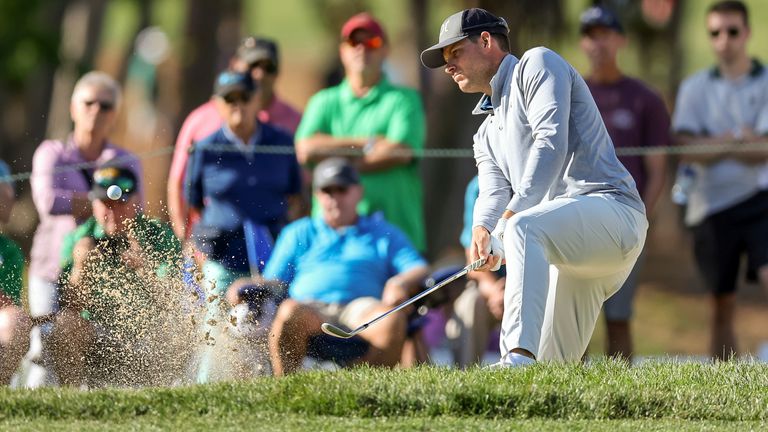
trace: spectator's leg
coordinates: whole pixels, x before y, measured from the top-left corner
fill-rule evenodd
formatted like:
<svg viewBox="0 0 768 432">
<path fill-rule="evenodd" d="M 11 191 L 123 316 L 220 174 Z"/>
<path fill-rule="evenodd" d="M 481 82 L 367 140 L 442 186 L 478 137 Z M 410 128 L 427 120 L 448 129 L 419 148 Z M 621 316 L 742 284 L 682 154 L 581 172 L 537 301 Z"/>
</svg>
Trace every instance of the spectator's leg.
<svg viewBox="0 0 768 432">
<path fill-rule="evenodd" d="M 637 282 L 643 260 L 642 254 L 629 276 L 618 292 L 605 301 L 603 308 L 606 321 L 607 337 L 607 355 L 614 357 L 621 358 L 631 361 L 633 352 L 630 324 L 630 320 L 632 316 L 632 307 L 637 287 Z"/>
<path fill-rule="evenodd" d="M 460 368 L 464 369 L 481 361 L 485 352 L 488 342 L 490 329 L 495 321 L 489 311 L 485 300 L 480 293 L 476 281 L 470 279 L 465 289 L 453 304 L 453 312 L 446 325 L 446 336 L 449 341 L 455 364 Z"/>
<path fill-rule="evenodd" d="M 95 331 L 92 324 L 83 318 L 75 311 L 66 308 L 56 317 L 52 334 L 50 338 L 54 369 L 62 385 L 78 386 L 86 383 L 86 356 L 89 348 L 95 341 Z"/>
<path fill-rule="evenodd" d="M 246 274 L 228 269 L 220 263 L 212 260 L 206 260 L 202 267 L 203 279 L 201 283 L 206 295 L 205 305 L 206 309 L 202 324 L 201 332 L 205 341 L 204 345 L 200 347 L 197 358 L 197 370 L 195 379 L 197 383 L 205 383 L 227 379 L 227 371 L 232 368 L 227 363 L 229 359 L 228 355 L 219 355 L 224 344 L 222 330 L 226 323 L 230 307 L 224 298 L 227 289 L 236 279 L 247 276 Z"/>
<path fill-rule="evenodd" d="M 423 330 L 419 329 L 408 336 L 404 342 L 400 360 L 400 365 L 404 368 L 408 368 L 427 363 L 429 360 L 429 351 L 425 340 L 424 339 Z"/>
<path fill-rule="evenodd" d="M 736 302 L 736 297 L 734 293 L 714 295 L 712 298 L 713 310 L 712 352 L 713 358 L 717 360 L 728 360 L 737 353 L 736 339 L 733 325 Z"/>
<path fill-rule="evenodd" d="M 407 332 L 407 312 L 399 311 L 382 320 L 359 335 L 368 342 L 371 346 L 368 352 L 359 361 L 373 365 L 393 367 L 397 365 L 401 355 Z M 377 305 L 366 313 L 359 322 L 358 325 L 370 320 L 390 310 L 391 307 L 381 305 Z"/>
<path fill-rule="evenodd" d="M 735 306 L 735 293 L 741 261 L 744 250 L 743 240 L 749 236 L 744 236 L 744 223 L 729 217 L 727 213 L 708 217 L 693 229 L 694 251 L 696 262 L 704 283 L 712 294 L 711 302 L 712 306 L 711 351 L 714 360 L 726 360 L 736 353 L 736 341 L 733 325 Z"/>
<path fill-rule="evenodd" d="M 49 323 L 35 326 L 30 330 L 30 350 L 26 355 L 25 364 L 29 371 L 23 386 L 35 388 L 48 383 L 56 381 L 52 368 L 49 350 L 46 345 L 53 326 Z M 27 288 L 29 311 L 31 317 L 40 317 L 48 315 L 59 310 L 58 288 L 55 283 L 34 275 L 29 275 L 29 280 Z"/>
<path fill-rule="evenodd" d="M 320 327 L 323 321 L 314 310 L 291 299 L 286 299 L 279 307 L 269 335 L 269 348 L 274 376 L 281 376 L 298 370 L 306 354 L 307 341 L 310 336 L 321 332 Z"/>
<path fill-rule="evenodd" d="M 31 324 L 29 318 L 19 307 L 13 306 L 0 308 L 0 360 L 0 386 L 8 385 L 13 374 L 19 366 L 22 358 L 29 348 L 29 332 L 31 328 Z"/>
</svg>

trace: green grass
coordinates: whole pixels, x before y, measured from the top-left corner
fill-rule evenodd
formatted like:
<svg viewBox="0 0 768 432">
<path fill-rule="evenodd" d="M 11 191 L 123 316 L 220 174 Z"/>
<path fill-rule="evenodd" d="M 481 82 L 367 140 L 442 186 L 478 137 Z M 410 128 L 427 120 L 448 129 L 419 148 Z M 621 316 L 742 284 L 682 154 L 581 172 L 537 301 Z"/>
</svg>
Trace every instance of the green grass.
<svg viewBox="0 0 768 432">
<path fill-rule="evenodd" d="M 167 389 L 108 389 L 80 391 L 66 389 L 0 390 L 0 429 L 61 429 L 92 430 L 108 428 L 152 430 L 182 427 L 196 429 L 234 429 L 259 427 L 265 430 L 327 430 L 372 428 L 388 430 L 508 430 L 513 427 L 554 430 L 675 430 L 765 429 L 768 416 L 768 365 L 736 362 L 715 364 L 649 363 L 634 368 L 620 362 L 601 360 L 587 366 L 577 365 L 540 364 L 527 369 L 494 371 L 477 369 L 464 372 L 451 369 L 427 367 L 410 370 L 387 370 L 363 368 L 338 372 L 308 372 L 281 379 L 264 378 L 245 383 L 230 383 Z"/>
</svg>

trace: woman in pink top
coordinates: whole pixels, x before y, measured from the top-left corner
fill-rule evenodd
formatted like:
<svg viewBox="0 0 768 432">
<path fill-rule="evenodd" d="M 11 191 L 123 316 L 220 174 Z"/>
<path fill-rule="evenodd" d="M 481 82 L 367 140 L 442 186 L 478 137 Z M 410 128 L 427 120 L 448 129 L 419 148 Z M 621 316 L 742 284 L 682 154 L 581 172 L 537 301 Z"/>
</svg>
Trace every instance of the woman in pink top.
<svg viewBox="0 0 768 432">
<path fill-rule="evenodd" d="M 93 168 L 115 158 L 120 158 L 141 177 L 140 161 L 135 155 L 110 143 L 107 138 L 114 126 L 121 95 L 119 84 L 104 72 L 93 71 L 86 74 L 76 83 L 71 100 L 70 112 L 74 125 L 73 132 L 64 140 L 45 140 L 36 150 L 33 158 L 31 182 L 33 198 L 40 220 L 33 241 L 29 271 L 29 303 L 31 316 L 42 316 L 55 312 L 58 308 L 56 282 L 59 272 L 61 244 L 64 236 L 93 214 L 88 194 Z M 143 202 L 143 186 L 139 181 L 140 201 Z"/>
</svg>

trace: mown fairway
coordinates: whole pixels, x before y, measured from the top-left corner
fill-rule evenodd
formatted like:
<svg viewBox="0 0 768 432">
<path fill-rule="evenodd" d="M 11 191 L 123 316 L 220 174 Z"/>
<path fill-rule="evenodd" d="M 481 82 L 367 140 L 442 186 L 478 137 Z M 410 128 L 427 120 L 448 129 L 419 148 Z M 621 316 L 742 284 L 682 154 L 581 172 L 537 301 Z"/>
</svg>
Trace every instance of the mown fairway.
<svg viewBox="0 0 768 432">
<path fill-rule="evenodd" d="M 449 369 L 427 367 L 411 370 L 383 370 L 363 368 L 339 372 L 310 372 L 283 379 L 265 378 L 246 383 L 234 383 L 166 389 L 107 389 L 88 391 L 45 389 L 32 391 L 0 389 L 0 430 L 98 430 L 111 429 L 156 430 L 164 429 L 253 430 L 517 430 L 764 430 L 768 427 L 768 365 L 753 363 L 723 363 L 714 365 L 669 363 L 649 363 L 631 368 L 623 363 L 604 360 L 586 366 L 543 364 L 523 370 L 494 371 L 477 369 L 465 372 Z"/>
</svg>

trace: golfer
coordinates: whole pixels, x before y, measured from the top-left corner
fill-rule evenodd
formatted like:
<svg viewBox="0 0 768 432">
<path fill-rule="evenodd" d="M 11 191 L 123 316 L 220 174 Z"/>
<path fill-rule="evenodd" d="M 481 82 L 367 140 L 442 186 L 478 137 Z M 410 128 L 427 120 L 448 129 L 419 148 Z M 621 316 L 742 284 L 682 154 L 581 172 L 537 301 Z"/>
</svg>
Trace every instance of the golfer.
<svg viewBox="0 0 768 432">
<path fill-rule="evenodd" d="M 603 302 L 621 288 L 643 247 L 647 228 L 645 209 L 632 178 L 616 157 L 614 148 L 589 90 L 579 73 L 556 53 L 543 47 L 531 49 L 519 59 L 509 53 L 507 22 L 482 9 L 468 9 L 448 17 L 441 26 L 438 43 L 421 53 L 422 64 L 431 68 L 443 67 L 463 92 L 483 94 L 472 114 L 487 116 L 473 139 L 480 190 L 473 216 L 471 259 L 489 257 L 484 270 L 496 268 L 506 259 L 507 273 L 500 343 L 500 367 L 524 366 L 538 360 L 579 361 L 586 349 Z"/>
</svg>

